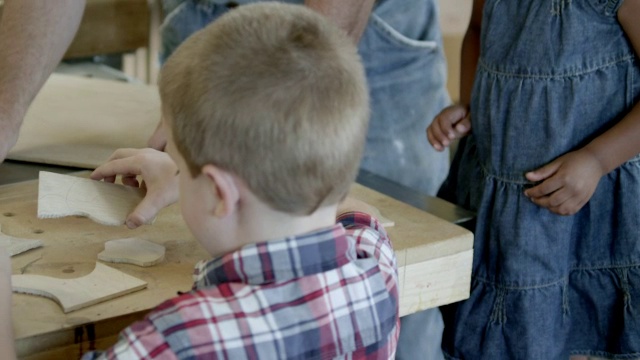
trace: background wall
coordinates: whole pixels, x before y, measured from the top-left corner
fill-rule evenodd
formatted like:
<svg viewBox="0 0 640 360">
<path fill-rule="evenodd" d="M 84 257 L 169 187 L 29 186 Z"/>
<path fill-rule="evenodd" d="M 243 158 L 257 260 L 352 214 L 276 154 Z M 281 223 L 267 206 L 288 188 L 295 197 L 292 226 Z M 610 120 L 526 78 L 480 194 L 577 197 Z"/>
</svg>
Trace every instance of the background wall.
<svg viewBox="0 0 640 360">
<path fill-rule="evenodd" d="M 445 55 L 447 59 L 448 67 L 448 87 L 450 95 L 453 101 L 458 101 L 459 95 L 460 51 L 463 37 L 467 27 L 470 18 L 473 0 L 439 0 L 440 10 L 440 17 L 443 35 Z"/>
</svg>

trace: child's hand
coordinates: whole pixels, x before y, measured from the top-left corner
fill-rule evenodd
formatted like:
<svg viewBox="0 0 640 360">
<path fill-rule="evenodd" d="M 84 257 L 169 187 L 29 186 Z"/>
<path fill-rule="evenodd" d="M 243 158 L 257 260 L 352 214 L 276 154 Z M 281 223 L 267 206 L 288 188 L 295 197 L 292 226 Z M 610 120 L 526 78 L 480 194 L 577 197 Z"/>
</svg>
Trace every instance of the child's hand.
<svg viewBox="0 0 640 360">
<path fill-rule="evenodd" d="M 430 144 L 438 151 L 442 151 L 445 147 L 449 146 L 452 140 L 465 136 L 471 129 L 470 114 L 465 106 L 459 105 L 453 105 L 446 108 L 437 115 L 427 129 L 427 137 Z"/>
<path fill-rule="evenodd" d="M 146 187 L 147 193 L 141 202 L 127 218 L 126 223 L 129 228 L 133 229 L 151 221 L 160 210 L 178 200 L 179 192 L 177 173 L 178 169 L 167 153 L 147 148 L 148 149 L 122 149 L 116 150 L 106 163 L 94 170 L 90 177 L 95 180 L 102 180 L 113 183 L 119 174 L 122 178 L 123 184 L 136 187 Z M 143 183 L 137 180 L 137 176 L 142 176 Z"/>
<path fill-rule="evenodd" d="M 536 182 L 541 181 L 543 182 L 525 191 L 525 195 L 536 204 L 560 215 L 572 215 L 579 211 L 588 201 L 593 194 L 601 178 L 604 174 L 603 168 L 598 160 L 592 153 L 584 149 L 565 154 L 548 164 L 536 170 L 526 174 L 527 179 Z"/>
</svg>

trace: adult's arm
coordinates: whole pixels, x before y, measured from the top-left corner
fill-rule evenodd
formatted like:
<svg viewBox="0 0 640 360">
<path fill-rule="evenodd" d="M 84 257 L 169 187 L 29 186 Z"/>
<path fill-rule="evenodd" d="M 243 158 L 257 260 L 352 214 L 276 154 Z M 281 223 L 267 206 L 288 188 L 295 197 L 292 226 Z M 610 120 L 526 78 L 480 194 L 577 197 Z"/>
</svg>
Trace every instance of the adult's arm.
<svg viewBox="0 0 640 360">
<path fill-rule="evenodd" d="M 376 0 L 305 0 L 305 5 L 326 16 L 330 19 L 346 32 L 353 39 L 355 43 L 358 43 L 365 29 L 374 4 Z"/>
<path fill-rule="evenodd" d="M 57 0 L 53 1 L 31 0 L 5 0 L 0 25 L 0 161 L 4 160 L 8 152 L 16 142 L 23 118 L 30 104 L 62 57 L 75 35 L 84 11 L 85 0 Z"/>
</svg>

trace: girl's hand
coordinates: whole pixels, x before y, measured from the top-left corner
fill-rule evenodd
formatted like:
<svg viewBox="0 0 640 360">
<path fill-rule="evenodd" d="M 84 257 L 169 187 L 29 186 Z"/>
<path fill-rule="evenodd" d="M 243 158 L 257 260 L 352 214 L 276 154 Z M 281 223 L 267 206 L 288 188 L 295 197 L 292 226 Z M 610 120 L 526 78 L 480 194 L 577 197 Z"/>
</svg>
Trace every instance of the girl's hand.
<svg viewBox="0 0 640 360">
<path fill-rule="evenodd" d="M 604 174 L 603 168 L 598 159 L 589 151 L 584 148 L 564 155 L 542 167 L 525 175 L 528 180 L 541 183 L 525 191 L 525 195 L 534 203 L 549 210 L 554 213 L 561 215 L 572 215 L 578 212 L 589 200 L 593 194 L 601 178 Z"/>
<path fill-rule="evenodd" d="M 126 225 L 132 229 L 136 228 L 153 220 L 159 211 L 177 201 L 179 189 L 177 174 L 178 168 L 168 154 L 152 149 L 117 149 L 106 163 L 95 169 L 90 177 L 95 180 L 102 180 L 113 183 L 117 176 L 121 176 L 122 183 L 129 186 L 146 188 L 146 194 L 144 198 L 127 218 Z M 139 175 L 143 181 L 137 180 Z"/>
<path fill-rule="evenodd" d="M 438 151 L 442 151 L 446 147 L 450 145 L 451 141 L 462 137 L 469 133 L 471 129 L 470 114 L 465 106 L 459 105 L 453 105 L 446 108 L 437 115 L 427 129 L 427 138 L 430 144 Z"/>
</svg>

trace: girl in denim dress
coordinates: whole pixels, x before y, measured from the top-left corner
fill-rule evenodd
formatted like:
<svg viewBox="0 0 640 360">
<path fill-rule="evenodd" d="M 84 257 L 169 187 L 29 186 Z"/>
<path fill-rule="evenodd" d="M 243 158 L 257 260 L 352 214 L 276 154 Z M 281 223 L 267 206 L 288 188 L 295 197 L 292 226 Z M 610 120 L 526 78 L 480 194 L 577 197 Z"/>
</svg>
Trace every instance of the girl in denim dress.
<svg viewBox="0 0 640 360">
<path fill-rule="evenodd" d="M 478 212 L 471 295 L 468 300 L 444 308 L 445 326 L 443 349 L 449 359 L 565 359 L 589 356 L 610 359 L 640 359 L 640 58 L 640 0 L 475 0 L 472 20 L 463 45 L 462 100 L 471 105 L 468 112 L 465 104 L 444 109 L 427 130 L 429 141 L 437 150 L 446 147 L 454 138 L 463 137 L 448 179 L 441 190 L 441 195 Z"/>
</svg>

